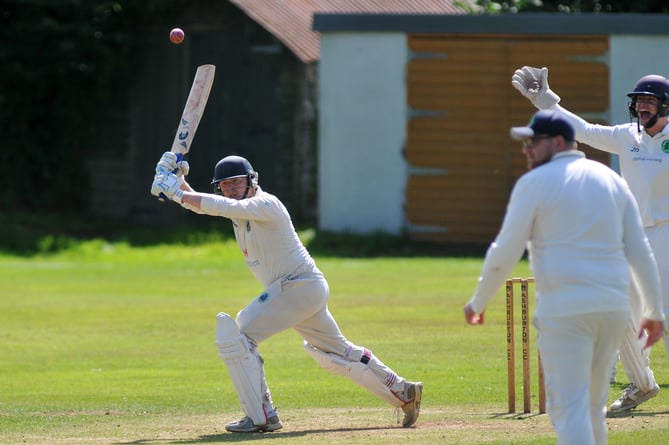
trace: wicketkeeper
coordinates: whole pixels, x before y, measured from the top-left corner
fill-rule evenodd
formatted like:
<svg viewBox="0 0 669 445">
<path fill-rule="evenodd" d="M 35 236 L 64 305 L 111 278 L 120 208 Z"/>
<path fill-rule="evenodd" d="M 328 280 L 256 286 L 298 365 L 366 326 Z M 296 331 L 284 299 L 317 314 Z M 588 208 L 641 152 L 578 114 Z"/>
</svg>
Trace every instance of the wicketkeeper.
<svg viewBox="0 0 669 445">
<path fill-rule="evenodd" d="M 257 346 L 271 336 L 289 328 L 295 329 L 304 340 L 304 349 L 320 366 L 333 373 L 346 377 L 404 412 L 403 427 L 414 425 L 419 413 L 423 385 L 419 382 L 409 382 L 384 364 L 368 349 L 351 343 L 342 333 L 328 309 L 329 288 L 326 280 L 295 231 L 289 213 L 277 197 L 262 190 L 258 184 L 258 176 L 247 159 L 239 156 L 227 156 L 216 164 L 212 183 L 215 194 L 195 192 L 183 178 L 189 166 L 170 152 L 165 152 L 158 163 L 151 193 L 156 196 L 163 196 L 196 213 L 225 217 L 231 220 L 238 245 L 250 270 L 265 289 L 233 318 L 222 311 L 216 317 L 216 343 L 219 355 L 226 365 L 246 416 L 225 426 L 229 432 L 275 431 L 282 427 L 265 378 L 263 361 Z"/>
<path fill-rule="evenodd" d="M 574 127 L 576 140 L 619 157 L 621 175 L 626 179 L 639 207 L 644 228 L 658 265 L 661 279 L 664 312 L 669 315 L 669 80 L 663 76 L 654 74 L 642 76 L 636 83 L 633 90 L 627 94 L 630 123 L 611 126 L 591 124 L 560 105 L 560 98 L 548 85 L 548 67 L 541 68 L 525 66 L 516 70 L 512 78 L 512 85 L 537 108 L 555 110 Z M 643 349 L 637 337 L 640 333 L 637 328 L 643 310 L 638 293 L 638 286 L 632 286 L 632 316 L 620 347 L 619 354 L 630 384 L 608 408 L 612 411 L 623 411 L 631 409 L 656 396 L 660 390 L 650 366 L 649 349 Z M 664 333 L 664 345 L 669 356 L 669 330 Z"/>
</svg>

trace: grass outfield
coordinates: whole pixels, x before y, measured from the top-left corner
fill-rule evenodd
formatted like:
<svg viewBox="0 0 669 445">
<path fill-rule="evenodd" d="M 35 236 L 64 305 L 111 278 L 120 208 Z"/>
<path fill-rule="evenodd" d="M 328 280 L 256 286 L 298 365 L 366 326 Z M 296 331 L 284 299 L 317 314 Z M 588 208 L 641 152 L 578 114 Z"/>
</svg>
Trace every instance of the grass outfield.
<svg viewBox="0 0 669 445">
<path fill-rule="evenodd" d="M 137 247 L 96 240 L 75 244 L 57 254 L 29 256 L 0 255 L 0 444 L 195 444 L 270 440 L 272 444 L 456 444 L 553 444 L 555 440 L 547 415 L 506 415 L 506 369 L 504 300 L 501 292 L 491 304 L 483 327 L 466 326 L 461 308 L 473 290 L 482 262 L 480 258 L 417 257 L 363 258 L 317 256 L 317 262 L 328 278 L 331 289 L 330 308 L 348 339 L 373 350 L 378 357 L 402 375 L 425 383 L 422 413 L 415 428 L 399 429 L 393 409 L 347 380 L 325 372 L 302 350 L 301 339 L 292 331 L 282 333 L 261 344 L 269 384 L 285 428 L 273 433 L 242 435 L 225 433 L 224 424 L 241 416 L 239 405 L 223 363 L 218 359 L 214 342 L 215 314 L 222 311 L 234 314 L 261 290 L 244 265 L 237 248 L 229 241 L 184 246 L 172 245 Z M 661 345 L 652 351 L 654 373 L 663 390 L 659 395 L 633 412 L 608 419 L 610 444 L 669 443 L 669 362 Z M 612 386 L 611 400 L 617 396 L 627 381 L 619 364 L 618 383 Z M 526 262 L 517 266 L 517 275 L 529 275 Z M 536 411 L 536 390 L 532 400 Z"/>
</svg>

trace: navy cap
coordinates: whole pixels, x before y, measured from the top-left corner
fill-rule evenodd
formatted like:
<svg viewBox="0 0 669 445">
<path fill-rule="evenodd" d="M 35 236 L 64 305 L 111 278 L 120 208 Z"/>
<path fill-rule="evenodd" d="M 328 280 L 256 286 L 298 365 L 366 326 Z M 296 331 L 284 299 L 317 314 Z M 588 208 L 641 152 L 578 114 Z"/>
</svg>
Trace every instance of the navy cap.
<svg viewBox="0 0 669 445">
<path fill-rule="evenodd" d="M 574 131 L 572 126 L 558 112 L 550 110 L 539 110 L 532 118 L 526 127 L 513 127 L 510 131 L 512 138 L 519 140 L 529 139 L 535 136 L 543 135 L 552 136 L 563 136 L 566 141 L 570 142 L 574 142 Z"/>
</svg>

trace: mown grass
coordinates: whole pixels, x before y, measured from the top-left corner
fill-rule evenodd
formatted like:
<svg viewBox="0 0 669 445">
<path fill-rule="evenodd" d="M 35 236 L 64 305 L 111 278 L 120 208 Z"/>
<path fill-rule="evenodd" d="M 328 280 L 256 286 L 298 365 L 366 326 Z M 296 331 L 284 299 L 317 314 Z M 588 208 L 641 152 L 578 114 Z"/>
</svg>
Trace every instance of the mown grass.
<svg viewBox="0 0 669 445">
<path fill-rule="evenodd" d="M 482 257 L 457 251 L 457 256 L 438 255 L 438 249 L 407 248 L 400 240 L 379 236 L 373 240 L 351 237 L 320 239 L 312 230 L 300 233 L 313 248 L 318 264 L 328 278 L 331 289 L 330 308 L 350 341 L 366 346 L 401 375 L 425 382 L 424 410 L 415 429 L 397 428 L 391 408 L 346 380 L 324 372 L 302 350 L 300 338 L 292 331 L 281 333 L 261 345 L 270 387 L 286 427 L 275 434 L 233 435 L 224 432 L 223 425 L 242 413 L 223 364 L 218 359 L 213 339 L 215 316 L 220 310 L 234 314 L 261 290 L 246 268 L 234 243 L 227 235 L 200 234 L 187 242 L 145 243 L 94 238 L 83 241 L 66 237 L 59 248 L 0 254 L 0 444 L 223 443 L 262 439 L 278 444 L 310 443 L 316 440 L 323 443 L 555 443 L 547 416 L 506 416 L 506 379 L 504 309 L 502 294 L 490 305 L 485 327 L 467 327 L 462 316 L 462 306 L 472 292 L 481 266 Z M 666 443 L 669 439 L 668 396 L 663 392 L 631 415 L 610 419 L 611 444 Z M 666 391 L 669 365 L 661 346 L 653 351 L 653 367 L 658 380 Z M 380 243 L 389 246 L 390 255 L 360 256 L 360 252 Z M 616 396 L 626 381 L 622 371 L 610 397 Z M 529 275 L 525 261 L 516 268 L 517 275 Z"/>
</svg>

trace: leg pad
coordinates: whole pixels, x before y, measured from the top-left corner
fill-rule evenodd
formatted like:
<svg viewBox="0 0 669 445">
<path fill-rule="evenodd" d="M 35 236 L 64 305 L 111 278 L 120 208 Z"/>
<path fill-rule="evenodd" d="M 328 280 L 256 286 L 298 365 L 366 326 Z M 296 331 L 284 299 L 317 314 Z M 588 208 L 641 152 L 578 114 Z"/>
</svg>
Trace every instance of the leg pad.
<svg viewBox="0 0 669 445">
<path fill-rule="evenodd" d="M 221 312 L 217 315 L 216 342 L 219 356 L 226 365 L 245 414 L 252 420 L 255 425 L 266 425 L 267 419 L 263 402 L 263 386 L 264 376 L 260 358 L 252 353 L 247 340 L 241 333 L 235 320 L 225 313 Z"/>
<path fill-rule="evenodd" d="M 321 367 L 334 374 L 346 377 L 392 405 L 396 407 L 400 407 L 404 404 L 373 372 L 368 365 L 358 361 L 356 362 L 348 361 L 336 354 L 323 352 L 305 341 L 304 348 Z"/>
</svg>

